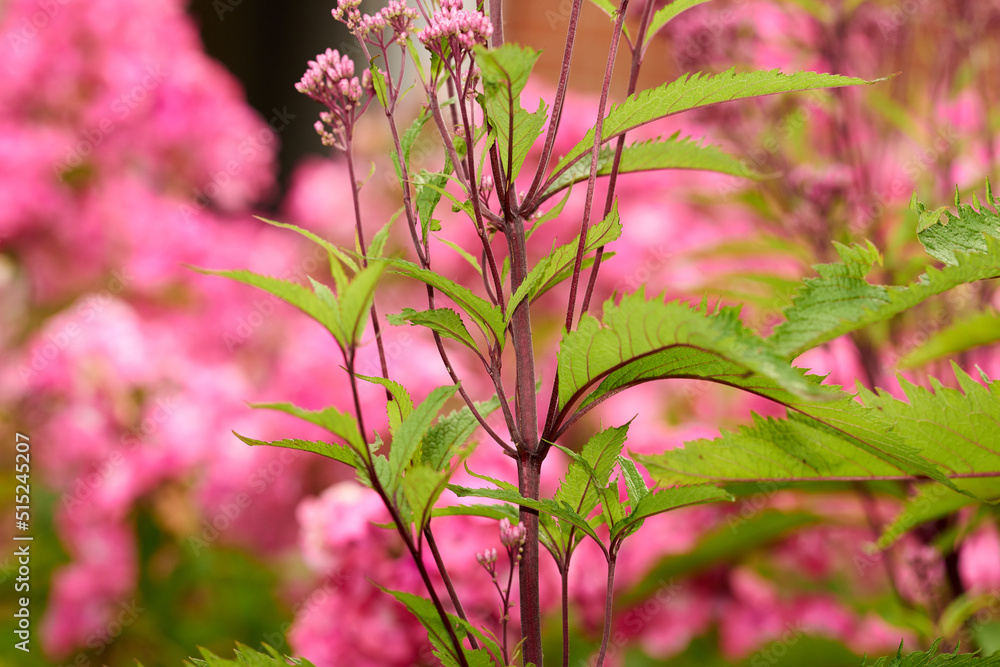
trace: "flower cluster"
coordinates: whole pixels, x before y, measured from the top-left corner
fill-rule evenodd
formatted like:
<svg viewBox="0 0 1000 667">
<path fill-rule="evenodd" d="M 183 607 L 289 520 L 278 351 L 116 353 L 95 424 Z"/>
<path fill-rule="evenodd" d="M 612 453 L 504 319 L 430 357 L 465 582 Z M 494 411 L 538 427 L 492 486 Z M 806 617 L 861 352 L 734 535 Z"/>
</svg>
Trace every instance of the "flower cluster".
<svg viewBox="0 0 1000 667">
<path fill-rule="evenodd" d="M 420 16 L 417 10 L 407 6 L 405 0 L 390 0 L 387 6 L 374 15 L 362 15 L 359 9 L 360 0 L 339 0 L 338 5 L 332 12 L 334 18 L 346 25 L 349 31 L 362 41 L 372 41 L 371 36 L 376 35 L 374 42 L 384 46 L 381 38 L 384 31 L 389 28 L 393 33 L 393 41 L 402 46 L 412 31 L 414 20 Z"/>
<path fill-rule="evenodd" d="M 440 44 L 443 38 L 448 40 L 453 52 L 468 51 L 478 44 L 486 46 L 494 28 L 489 20 L 482 12 L 463 10 L 461 0 L 442 0 L 441 9 L 433 14 L 428 27 L 421 32 L 419 39 L 430 51 L 441 54 Z"/>
<path fill-rule="evenodd" d="M 512 526 L 509 520 L 505 518 L 500 521 L 500 537 L 502 545 L 510 549 L 520 549 L 524 544 L 526 537 L 526 527 L 522 524 Z"/>
<path fill-rule="evenodd" d="M 327 49 L 325 53 L 319 54 L 315 61 L 309 61 L 309 68 L 303 76 L 300 82 L 295 85 L 296 90 L 325 105 L 329 111 L 320 113 L 320 121 L 316 122 L 315 127 L 324 144 L 345 149 L 348 137 L 353 129 L 353 124 L 363 96 L 363 89 L 368 87 L 367 75 L 363 84 L 354 74 L 354 63 L 348 56 L 340 54 L 337 50 Z"/>
</svg>

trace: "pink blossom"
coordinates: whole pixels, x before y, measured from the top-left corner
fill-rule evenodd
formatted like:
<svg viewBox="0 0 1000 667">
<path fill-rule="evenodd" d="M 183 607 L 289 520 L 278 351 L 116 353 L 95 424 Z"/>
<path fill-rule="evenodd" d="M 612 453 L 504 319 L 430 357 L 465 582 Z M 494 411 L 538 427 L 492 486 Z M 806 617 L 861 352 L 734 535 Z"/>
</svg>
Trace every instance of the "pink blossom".
<svg viewBox="0 0 1000 667">
<path fill-rule="evenodd" d="M 964 539 L 959 556 L 959 570 L 963 583 L 970 592 L 983 593 L 1000 591 L 1000 537 L 995 526 L 991 524 L 986 524 L 972 535 Z"/>
<path fill-rule="evenodd" d="M 419 35 L 420 41 L 429 49 L 436 52 L 440 50 L 439 41 L 446 38 L 453 44 L 452 48 L 459 47 L 467 51 L 472 49 L 475 45 L 486 45 L 493 31 L 493 26 L 489 19 L 480 12 L 462 9 L 462 0 L 440 0 L 441 8 L 432 15 L 429 24 Z"/>
</svg>

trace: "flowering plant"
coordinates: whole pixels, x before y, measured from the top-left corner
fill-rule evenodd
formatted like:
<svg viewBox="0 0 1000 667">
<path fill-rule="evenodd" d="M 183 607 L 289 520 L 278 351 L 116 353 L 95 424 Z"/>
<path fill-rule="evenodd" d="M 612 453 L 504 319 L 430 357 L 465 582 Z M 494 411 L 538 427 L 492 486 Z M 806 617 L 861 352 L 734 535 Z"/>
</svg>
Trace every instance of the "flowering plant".
<svg viewBox="0 0 1000 667">
<path fill-rule="evenodd" d="M 543 664 L 540 576 L 541 548 L 550 554 L 561 577 L 563 664 L 570 663 L 568 588 L 572 558 L 584 541 L 597 546 L 607 567 L 603 636 L 595 664 L 605 664 L 611 635 L 615 578 L 621 547 L 652 517 L 681 507 L 731 500 L 751 487 L 928 480 L 975 500 L 992 495 L 965 480 L 1000 476 L 1000 457 L 987 424 L 1000 417 L 1000 386 L 985 376 L 986 388 L 956 367 L 957 388 L 905 386 L 908 402 L 861 387 L 851 395 L 792 365 L 792 359 L 836 338 L 879 323 L 957 286 L 1000 276 L 1000 217 L 988 207 L 1000 204 L 987 183 L 986 202 L 930 211 L 914 199 L 918 239 L 940 264 L 905 286 L 872 284 L 866 280 L 880 256 L 873 244 L 835 246 L 840 260 L 817 266 L 818 276 L 805 280 L 769 335 L 763 337 L 744 326 L 737 307 L 652 299 L 643 288 L 607 295 L 597 318 L 589 312 L 601 288 L 597 278 L 624 226 L 615 195 L 623 173 L 692 168 L 746 177 L 761 177 L 718 148 L 679 135 L 626 145 L 626 135 L 663 118 L 736 100 L 788 92 L 879 83 L 832 74 L 768 71 L 686 75 L 657 87 L 638 91 L 638 77 L 650 39 L 674 18 L 705 0 L 679 0 L 662 7 L 646 2 L 637 28 L 626 27 L 629 3 L 598 2 L 615 24 L 593 128 L 555 160 L 582 0 L 573 1 L 558 84 L 552 101 L 529 112 L 521 103 L 539 53 L 504 41 L 502 0 L 469 11 L 457 0 L 419 3 L 415 10 L 396 0 L 374 15 L 362 14 L 359 0 L 341 0 L 332 14 L 354 35 L 371 67 L 358 79 L 352 60 L 332 49 L 316 58 L 297 88 L 325 106 L 316 127 L 324 143 L 344 152 L 352 200 L 356 246 L 342 248 L 313 233 L 281 222 L 316 243 L 328 256 L 332 286 L 311 278 L 307 285 L 244 271 L 210 271 L 265 290 L 302 310 L 327 330 L 340 350 L 352 406 L 307 410 L 285 402 L 259 406 L 294 415 L 331 432 L 336 442 L 289 439 L 267 442 L 240 435 L 246 443 L 311 451 L 348 465 L 382 502 L 428 596 L 388 590 L 420 620 L 442 665 Z M 616 395 L 649 382 L 669 379 L 706 381 L 742 390 L 787 409 L 784 418 L 756 418 L 751 425 L 679 449 L 625 456 L 629 422 L 578 437 L 589 413 Z M 501 624 L 496 631 L 473 624 L 452 584 L 431 525 L 456 514 L 497 518 L 508 567 L 501 572 L 495 548 L 477 555 L 500 596 Z M 354 152 L 358 118 L 375 100 L 382 109 L 393 140 L 392 162 L 403 195 L 400 211 L 416 262 L 387 254 L 393 218 L 373 234 L 365 229 Z M 451 383 L 434 389 L 419 403 L 393 375 L 382 334 L 385 324 L 426 328 Z M 454 483 L 473 450 L 467 440 L 478 426 L 516 469 L 517 484 L 464 469 L 485 487 Z M 575 184 L 586 184 L 577 238 L 544 252 L 537 242 L 540 227 L 559 214 Z M 380 318 L 375 294 L 391 273 L 424 284 L 427 304 Z M 554 303 L 566 310 L 556 355 L 547 354 L 532 326 L 532 308 Z M 412 152 L 428 126 L 439 139 L 444 164 L 439 171 L 415 170 Z M 609 107 L 612 73 L 623 36 L 632 59 L 626 99 Z M 439 238 L 446 224 L 438 208 L 445 198 L 472 234 L 466 245 Z M 559 450 L 569 463 L 555 493 L 543 495 L 543 465 Z M 405 129 L 400 120 L 410 69 L 423 96 L 417 118 Z M 437 270 L 442 245 L 456 252 L 467 264 L 457 278 Z M 377 349 L 379 376 L 359 373 L 359 354 L 370 341 Z M 520 639 L 510 646 L 508 624 L 516 569 Z M 375 429 L 371 405 L 384 399 L 386 429 Z M 497 501 L 464 505 L 442 502 L 444 494 Z M 463 407 L 446 415 L 442 410 L 457 395 Z M 606 178 L 606 194 L 599 214 L 598 182 Z M 462 282 L 470 275 L 482 284 L 474 290 Z M 562 201 L 545 212 L 542 208 L 559 194 Z M 564 301 L 553 296 L 568 281 Z M 523 171 L 535 149 L 534 170 Z M 380 388 L 376 399 L 362 382 Z"/>
</svg>

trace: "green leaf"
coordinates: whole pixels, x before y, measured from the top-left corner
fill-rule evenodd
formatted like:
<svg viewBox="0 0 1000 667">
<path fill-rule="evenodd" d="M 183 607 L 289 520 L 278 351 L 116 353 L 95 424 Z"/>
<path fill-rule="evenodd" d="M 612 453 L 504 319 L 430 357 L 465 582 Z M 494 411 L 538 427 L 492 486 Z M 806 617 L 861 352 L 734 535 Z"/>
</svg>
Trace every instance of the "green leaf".
<svg viewBox="0 0 1000 667">
<path fill-rule="evenodd" d="M 980 204 L 973 193 L 973 205 L 961 204 L 956 188 L 955 205 L 959 212 L 957 216 L 943 208 L 933 212 L 928 212 L 924 205 L 916 200 L 916 193 L 911 200 L 911 208 L 919 215 L 918 238 L 930 255 L 948 265 L 957 265 L 960 261 L 959 256 L 974 253 L 984 253 L 988 251 L 987 239 L 1000 239 L 1000 216 Z M 987 183 L 987 203 L 994 206 L 1000 206 L 1000 199 L 994 198 L 989 180 Z M 940 219 L 940 213 L 944 211 L 944 220 Z"/>
<path fill-rule="evenodd" d="M 612 539 L 629 534 L 635 530 L 646 518 L 675 509 L 708 502 L 733 501 L 733 497 L 724 490 L 709 484 L 702 485 L 661 489 L 645 495 L 634 505 L 634 509 L 620 522 L 616 525 L 612 534 Z"/>
<path fill-rule="evenodd" d="M 250 407 L 257 409 L 267 409 L 280 411 L 321 427 L 344 439 L 347 444 L 362 452 L 365 448 L 365 442 L 354 417 L 333 407 L 329 407 L 316 411 L 304 409 L 289 403 L 267 403 L 265 404 L 251 404 Z"/>
<path fill-rule="evenodd" d="M 372 84 L 377 98 L 382 107 L 386 108 L 388 104 L 387 93 L 387 86 L 384 73 L 374 64 L 378 57 L 377 55 L 371 59 L 369 70 L 372 76 Z"/>
<path fill-rule="evenodd" d="M 427 398 L 404 419 L 393 438 L 389 456 L 390 471 L 393 476 L 400 476 L 410 466 L 424 436 L 446 401 L 457 391 L 457 385 L 438 387 L 431 391 Z"/>
<path fill-rule="evenodd" d="M 883 657 L 872 663 L 864 660 L 863 667 L 993 667 L 1000 666 L 1000 652 L 990 657 L 984 658 L 974 654 L 938 654 L 939 638 L 928 651 L 911 653 L 904 656 L 902 652 L 902 643 L 895 657 Z"/>
<path fill-rule="evenodd" d="M 356 346 L 361 340 L 374 298 L 377 285 L 380 278 L 386 267 L 383 263 L 373 263 L 357 273 L 341 296 L 340 303 L 341 318 L 349 346 Z"/>
<path fill-rule="evenodd" d="M 265 223 L 279 228 L 288 229 L 293 231 L 308 239 L 334 256 L 349 268 L 352 272 L 356 272 L 359 267 L 343 249 L 327 240 L 308 230 L 303 229 L 293 224 L 274 221 L 258 216 L 253 216 L 257 219 Z"/>
<path fill-rule="evenodd" d="M 587 520 L 567 504 L 561 504 L 553 500 L 547 499 L 536 500 L 525 498 L 514 488 L 471 488 L 451 484 L 447 487 L 459 497 L 474 497 L 491 499 L 506 502 L 513 505 L 525 507 L 549 514 L 568 525 L 574 526 L 593 539 L 603 548 L 603 544 Z"/>
<path fill-rule="evenodd" d="M 387 402 L 387 414 L 390 432 L 394 436 L 403 421 L 413 412 L 414 406 L 412 398 L 407 390 L 400 383 L 381 377 L 356 374 L 358 378 L 368 382 L 382 386 L 388 390 L 394 399 Z"/>
<path fill-rule="evenodd" d="M 480 47 L 476 49 L 476 62 L 481 68 L 485 94 L 484 108 L 492 135 L 497 138 L 502 166 L 510 183 L 517 176 L 530 149 L 542 132 L 547 118 L 545 103 L 540 100 L 538 110 L 530 113 L 521 107 L 520 97 L 531 71 L 541 52 L 510 43 L 506 43 L 495 49 L 487 50 Z"/>
<path fill-rule="evenodd" d="M 458 313 L 452 309 L 442 308 L 418 312 L 410 308 L 405 308 L 401 313 L 387 316 L 388 321 L 394 325 L 400 325 L 407 322 L 414 326 L 424 326 L 436 332 L 442 336 L 459 342 L 473 350 L 478 351 L 478 347 Z"/>
<path fill-rule="evenodd" d="M 439 419 L 425 434 L 421 448 L 421 462 L 426 463 L 439 470 L 443 469 L 456 452 L 472 435 L 479 423 L 467 405 Z M 491 400 L 475 403 L 476 410 L 485 418 L 501 406 L 499 400 L 494 396 Z"/>
<path fill-rule="evenodd" d="M 629 423 L 618 427 L 613 427 L 599 432 L 592 436 L 584 446 L 579 455 L 569 450 L 562 449 L 572 457 L 565 477 L 555 495 L 556 502 L 567 504 L 583 517 L 589 516 L 599 502 L 599 492 L 608 486 L 611 473 L 618 459 L 627 436 Z"/>
<path fill-rule="evenodd" d="M 964 479 L 955 481 L 955 485 L 964 491 L 958 492 L 939 484 L 925 484 L 920 486 L 915 494 L 906 500 L 899 513 L 883 530 L 875 545 L 880 549 L 886 549 L 912 529 L 927 522 L 941 518 L 975 502 L 972 496 L 992 501 L 1000 497 L 1000 490 L 995 479 Z"/>
<path fill-rule="evenodd" d="M 618 173 L 626 173 L 670 169 L 685 169 L 711 171 L 735 176 L 752 178 L 757 175 L 740 161 L 715 146 L 703 143 L 690 137 L 681 138 L 679 131 L 666 140 L 661 139 L 635 143 L 623 149 Z M 590 160 L 584 158 L 590 153 L 584 153 L 568 165 L 566 169 L 545 188 L 543 200 L 571 185 L 589 179 Z M 606 146 L 601 152 L 598 164 L 598 176 L 610 175 L 613 167 L 614 149 Z"/>
<path fill-rule="evenodd" d="M 197 667 L 286 667 L 290 665 L 297 665 L 301 667 L 315 667 L 311 662 L 303 658 L 284 657 L 269 645 L 263 644 L 264 649 L 271 655 L 266 655 L 236 641 L 235 659 L 222 659 L 205 648 L 199 647 L 202 659 L 192 657 L 185 663 Z"/>
<path fill-rule="evenodd" d="M 415 204 L 424 234 L 427 234 L 431 223 L 433 214 L 444 193 L 444 189 L 449 179 L 449 175 L 442 173 L 432 173 L 422 169 L 414 180 L 416 192 Z"/>
<path fill-rule="evenodd" d="M 784 314 L 785 320 L 774 331 L 769 339 L 782 354 L 792 357 L 844 334 L 890 318 L 930 298 L 960 285 L 1000 276 L 1000 236 L 984 236 L 982 230 L 1000 231 L 1000 217 L 984 209 L 961 204 L 958 218 L 948 212 L 948 225 L 934 224 L 918 234 L 922 242 L 942 258 L 947 258 L 949 265 L 941 269 L 930 267 L 913 283 L 907 286 L 870 285 L 865 278 L 874 264 L 881 262 L 878 252 L 870 243 L 865 247 L 835 245 L 842 262 L 815 266 L 820 277 L 807 279 Z M 923 205 L 913 201 L 910 207 L 920 215 L 927 213 Z"/>
<path fill-rule="evenodd" d="M 453 505 L 433 509 L 432 517 L 459 516 L 478 516 L 499 521 L 505 517 L 515 523 L 518 521 L 519 513 L 517 507 L 507 504 L 477 504 L 475 505 Z"/>
<path fill-rule="evenodd" d="M 194 270 L 204 274 L 223 276 L 264 290 L 300 309 L 322 325 L 331 333 L 342 349 L 348 345 L 341 318 L 341 313 L 331 305 L 328 299 L 322 298 L 308 288 L 298 283 L 261 275 L 245 270 L 219 271 L 196 268 Z"/>
<path fill-rule="evenodd" d="M 481 329 L 484 335 L 492 338 L 502 347 L 505 340 L 505 328 L 499 308 L 473 293 L 468 289 L 441 275 L 431 271 L 423 269 L 412 263 L 396 259 L 383 260 L 392 266 L 398 272 L 408 275 L 437 289 L 447 296 L 466 312 Z"/>
<path fill-rule="evenodd" d="M 646 486 L 645 481 L 634 462 L 623 456 L 618 456 L 618 463 L 626 484 L 629 501 L 634 512 L 636 504 L 649 494 L 649 490 Z"/>
<path fill-rule="evenodd" d="M 478 260 L 470 253 L 459 244 L 451 240 L 435 236 L 436 239 L 453 250 L 468 263 L 471 268 L 482 277 L 482 268 Z"/>
<path fill-rule="evenodd" d="M 930 378 L 934 391 L 913 384 L 900 376 L 898 380 L 906 396 L 906 401 L 899 400 L 883 390 L 874 395 L 859 384 L 859 396 L 867 406 L 880 412 L 909 443 L 919 443 L 921 456 L 935 464 L 949 476 L 976 476 L 984 474 L 1000 474 L 1000 398 L 1000 382 L 991 382 L 987 388 L 975 381 L 954 363 L 952 367 L 960 388 L 956 389 L 944 387 L 934 378 Z"/>
<path fill-rule="evenodd" d="M 404 163 L 408 166 L 410 163 L 411 152 L 425 125 L 432 116 L 427 106 L 422 106 L 417 117 L 406 130 L 401 137 L 400 142 Z"/>
<path fill-rule="evenodd" d="M 449 474 L 422 464 L 417 464 L 406 473 L 402 480 L 402 489 L 404 497 L 411 511 L 417 514 L 416 527 L 418 533 L 423 530 L 431 516 L 430 510 L 446 487 L 446 484 Z"/>
<path fill-rule="evenodd" d="M 910 352 L 896 364 L 902 369 L 915 368 L 936 360 L 960 353 L 980 346 L 989 345 L 1000 341 L 1000 314 L 991 309 L 986 311 L 974 313 L 953 323 L 931 336 L 926 342 Z"/>
<path fill-rule="evenodd" d="M 534 300 L 572 275 L 579 241 L 579 234 L 572 242 L 555 248 L 549 255 L 533 267 L 521 287 L 530 286 L 525 295 Z M 587 239 L 585 247 L 585 255 L 618 239 L 622 230 L 616 201 L 609 215 L 599 223 L 591 226 L 587 231 Z M 511 314 L 515 304 L 513 300 L 507 312 Z"/>
<path fill-rule="evenodd" d="M 319 441 L 308 441 L 296 439 L 287 439 L 272 441 L 260 441 L 242 435 L 234 431 L 233 434 L 249 446 L 270 446 L 286 448 L 316 453 L 326 457 L 346 464 L 356 469 L 364 466 L 356 452 L 343 445 Z"/>
<path fill-rule="evenodd" d="M 885 393 L 873 394 L 859 387 L 864 406 L 851 398 L 824 405 L 796 404 L 785 419 L 762 418 L 754 414 L 753 423 L 734 432 L 725 432 L 715 441 L 698 440 L 662 454 L 638 457 L 658 482 L 669 485 L 714 482 L 862 481 L 866 480 L 930 478 L 957 489 L 951 478 L 990 476 L 1000 476 L 1000 434 L 995 425 L 1000 413 L 1000 386 L 995 381 L 986 389 L 956 368 L 961 390 L 943 388 L 935 380 L 935 392 L 904 383 L 910 403 L 900 401 Z"/>
<path fill-rule="evenodd" d="M 780 93 L 822 88 L 837 87 L 876 83 L 883 80 L 868 81 L 858 78 L 811 72 L 802 72 L 786 75 L 777 70 L 737 73 L 734 68 L 716 75 L 686 74 L 676 80 L 655 88 L 640 91 L 612 107 L 604 123 L 601 144 L 606 143 L 620 135 L 653 121 L 693 109 L 734 100 Z M 582 155 L 592 150 L 595 140 L 593 128 L 555 167 L 550 180 L 556 178 Z"/>
<path fill-rule="evenodd" d="M 380 590 L 391 595 L 404 605 L 418 619 L 428 632 L 428 636 L 435 648 L 437 657 L 449 665 L 457 665 L 454 646 L 439 613 L 430 600 L 405 592 L 392 590 L 379 586 Z M 490 654 L 501 657 L 503 652 L 496 643 L 485 636 L 474 626 L 451 614 L 445 614 L 458 638 L 466 631 L 475 636 L 483 648 L 476 650 L 461 647 L 470 667 L 484 667 L 494 664 Z"/>
<path fill-rule="evenodd" d="M 655 379 L 678 378 L 702 379 L 729 385 L 782 401 L 791 401 L 794 397 L 823 398 L 825 389 L 808 380 L 790 366 L 764 341 L 743 326 L 737 309 L 725 308 L 711 315 L 704 307 L 694 308 L 680 302 L 646 301 L 642 290 L 624 297 L 617 306 L 611 299 L 605 303 L 602 322 L 589 315 L 582 318 L 577 329 L 564 334 L 558 355 L 560 418 L 579 400 L 578 413 L 631 386 Z"/>
<path fill-rule="evenodd" d="M 607 15 L 613 24 L 616 22 L 618 14 L 618 5 L 608 0 L 588 0 L 594 5 Z M 631 40 L 631 36 L 629 28 L 627 24 L 623 22 L 622 27 L 623 35 L 629 40 Z"/>
<path fill-rule="evenodd" d="M 667 23 L 681 13 L 693 7 L 708 1 L 709 0 L 674 0 L 673 2 L 657 10 L 653 15 L 647 32 L 645 38 L 644 44 L 648 44 L 652 37 Z"/>
<path fill-rule="evenodd" d="M 368 258 L 377 258 L 382 256 L 393 224 L 404 209 L 400 207 L 391 217 L 388 222 L 379 229 L 368 244 L 367 251 Z"/>
</svg>

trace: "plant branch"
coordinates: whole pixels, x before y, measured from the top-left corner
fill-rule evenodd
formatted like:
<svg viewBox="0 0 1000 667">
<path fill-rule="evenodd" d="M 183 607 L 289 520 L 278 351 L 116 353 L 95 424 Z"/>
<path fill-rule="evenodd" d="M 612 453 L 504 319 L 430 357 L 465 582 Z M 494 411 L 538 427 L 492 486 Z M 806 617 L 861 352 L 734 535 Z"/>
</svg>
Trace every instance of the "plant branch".
<svg viewBox="0 0 1000 667">
<path fill-rule="evenodd" d="M 457 614 L 463 621 L 470 622 L 463 607 L 452 582 L 435 541 L 429 523 L 425 527 L 423 532 L 438 570 L 441 576 Z M 471 632 L 467 632 L 467 636 L 473 649 L 479 649 L 478 643 L 475 637 Z"/>
<path fill-rule="evenodd" d="M 362 222 L 359 195 L 359 187 L 355 174 L 353 154 L 353 143 L 348 137 L 347 144 L 346 157 L 350 182 L 355 219 L 355 226 L 361 255 L 362 267 L 368 267 L 367 251 Z M 371 320 L 380 362 L 382 377 L 388 379 L 389 375 L 387 365 L 387 360 L 381 333 L 377 309 L 373 298 L 370 310 Z M 386 388 L 385 393 L 388 400 L 392 400 L 392 393 Z M 335 260 L 331 256 L 331 262 Z"/>
<path fill-rule="evenodd" d="M 580 234 L 571 282 L 565 323 L 566 331 L 572 330 L 573 326 L 577 294 L 591 215 L 598 171 L 605 111 L 608 100 L 618 46 L 623 29 L 624 20 L 630 0 L 621 0 L 608 59 L 595 125 L 595 137 L 591 155 L 591 164 Z"/>
<path fill-rule="evenodd" d="M 368 475 L 373 488 L 379 495 L 390 514 L 392 521 L 411 556 L 419 572 L 433 604 L 446 629 L 457 656 L 459 663 L 463 667 L 469 667 L 463 647 L 439 598 L 423 562 L 422 556 L 414 541 L 408 526 L 404 526 L 403 520 L 391 497 L 383 486 L 372 461 L 370 451 L 367 456 L 363 457 Z M 358 425 L 363 438 L 366 442 L 364 422 L 355 370 L 355 350 L 352 346 L 345 355 L 345 364 L 349 377 Z"/>
<path fill-rule="evenodd" d="M 604 626 L 601 647 L 595 667 L 602 667 L 606 655 L 610 634 L 613 609 L 613 599 L 614 581 L 617 558 L 617 552 L 618 548 L 616 544 L 612 544 L 610 551 L 610 556 L 608 562 L 608 571 L 606 595 Z"/>
<path fill-rule="evenodd" d="M 645 52 L 645 38 L 655 6 L 655 2 L 647 2 L 644 7 L 639 29 L 636 38 L 636 44 L 632 49 L 632 58 L 629 82 L 626 97 L 634 94 L 637 88 L 639 72 L 642 64 Z M 621 160 L 625 144 L 625 133 L 618 136 L 609 180 L 603 216 L 605 218 L 609 215 L 613 207 Z M 581 317 L 588 312 L 602 260 L 605 246 L 601 245 L 596 251 L 594 262 L 590 273 L 587 287 L 581 307 Z"/>
<path fill-rule="evenodd" d="M 560 123 L 567 90 L 572 56 L 583 0 L 574 0 L 570 15 L 566 40 L 557 88 L 545 141 L 534 178 L 522 204 L 522 215 L 531 214 L 538 206 L 537 196 L 544 177 L 548 162 L 551 157 Z"/>
</svg>

